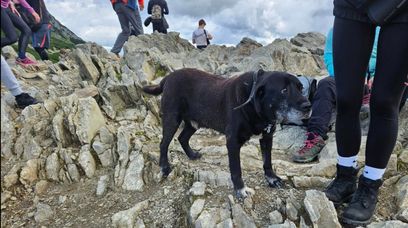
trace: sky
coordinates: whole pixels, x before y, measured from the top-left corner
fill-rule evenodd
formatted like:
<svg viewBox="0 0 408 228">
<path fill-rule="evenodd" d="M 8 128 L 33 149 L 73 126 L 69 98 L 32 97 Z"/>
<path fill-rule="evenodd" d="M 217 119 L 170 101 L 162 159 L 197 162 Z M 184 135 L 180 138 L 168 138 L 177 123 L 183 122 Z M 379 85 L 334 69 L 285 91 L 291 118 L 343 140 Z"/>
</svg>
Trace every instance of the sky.
<svg viewBox="0 0 408 228">
<path fill-rule="evenodd" d="M 212 44 L 236 45 L 245 36 L 264 44 L 270 43 L 277 38 L 290 38 L 301 32 L 319 32 L 325 34 L 332 25 L 334 18 L 332 14 L 333 1 L 327 0 L 211 0 L 167 0 L 170 14 L 166 18 L 170 26 L 169 31 L 179 32 L 181 37 L 190 40 L 193 31 L 197 28 L 199 19 L 203 18 L 206 22 L 206 28 L 214 37 Z M 48 10 L 63 24 L 83 39 L 87 41 L 92 41 L 107 47 L 112 46 L 121 29 L 117 16 L 113 9 L 109 0 L 45 0 Z M 142 22 L 147 18 L 146 8 L 141 12 Z M 144 27 L 145 33 L 152 33 L 152 26 Z M 148 0 L 144 0 L 147 8 Z"/>
</svg>

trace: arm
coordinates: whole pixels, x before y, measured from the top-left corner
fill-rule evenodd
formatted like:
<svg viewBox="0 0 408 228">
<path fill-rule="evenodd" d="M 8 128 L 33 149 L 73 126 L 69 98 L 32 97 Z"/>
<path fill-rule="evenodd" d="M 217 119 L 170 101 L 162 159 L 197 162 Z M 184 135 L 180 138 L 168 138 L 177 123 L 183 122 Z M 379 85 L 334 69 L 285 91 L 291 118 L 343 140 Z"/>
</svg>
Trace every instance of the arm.
<svg viewBox="0 0 408 228">
<path fill-rule="evenodd" d="M 196 39 L 195 33 L 193 31 L 192 38 L 192 43 L 195 44 L 196 43 L 195 39 Z"/>
<path fill-rule="evenodd" d="M 15 1 L 17 0 L 13 0 L 10 2 L 18 3 L 23 7 L 28 10 L 28 12 L 32 14 L 36 12 L 35 11 L 26 1 L 27 0 L 21 0 Z"/>
<path fill-rule="evenodd" d="M 144 7 L 144 0 L 138 0 L 139 6 L 140 11 L 143 11 Z"/>
<path fill-rule="evenodd" d="M 329 76 L 334 77 L 334 69 L 333 60 L 332 41 L 332 37 L 333 29 L 330 29 L 329 33 L 327 35 L 325 47 L 324 54 L 324 60 L 326 67 L 327 70 L 329 74 Z"/>
<path fill-rule="evenodd" d="M 163 8 L 164 14 L 168 15 L 169 13 L 169 11 L 168 6 L 166 1 L 164 1 L 164 7 Z"/>
</svg>

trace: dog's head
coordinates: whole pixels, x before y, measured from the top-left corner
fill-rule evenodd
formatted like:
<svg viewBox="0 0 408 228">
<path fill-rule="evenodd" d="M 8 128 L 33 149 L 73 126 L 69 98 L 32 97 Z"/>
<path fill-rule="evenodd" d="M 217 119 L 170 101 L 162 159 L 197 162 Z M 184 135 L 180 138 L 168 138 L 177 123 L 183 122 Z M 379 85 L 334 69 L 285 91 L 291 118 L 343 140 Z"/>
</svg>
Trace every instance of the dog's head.
<svg viewBox="0 0 408 228">
<path fill-rule="evenodd" d="M 287 123 L 302 124 L 302 120 L 310 118 L 311 108 L 311 104 L 306 97 L 302 96 L 302 84 L 296 76 L 282 72 L 265 72 L 261 70 L 258 73 L 259 79 L 254 88 L 255 90 L 253 101 L 256 112 L 268 121 L 279 123 Z"/>
</svg>

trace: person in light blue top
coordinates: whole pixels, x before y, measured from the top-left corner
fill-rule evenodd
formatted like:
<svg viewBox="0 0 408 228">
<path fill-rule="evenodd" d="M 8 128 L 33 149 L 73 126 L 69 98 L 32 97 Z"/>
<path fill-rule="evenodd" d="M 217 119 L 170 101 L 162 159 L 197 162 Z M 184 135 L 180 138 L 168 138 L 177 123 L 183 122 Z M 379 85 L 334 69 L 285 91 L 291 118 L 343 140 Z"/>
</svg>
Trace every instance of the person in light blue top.
<svg viewBox="0 0 408 228">
<path fill-rule="evenodd" d="M 333 29 L 331 28 L 327 35 L 324 53 L 324 60 L 329 76 L 326 77 L 319 81 L 316 93 L 312 101 L 312 114 L 307 124 L 307 128 L 306 139 L 303 145 L 299 150 L 294 152 L 292 158 L 294 162 L 304 163 L 314 161 L 326 144 L 325 142 L 328 138 L 327 133 L 330 129 L 334 119 L 336 107 L 336 87 L 334 78 L 333 55 L 332 41 Z M 368 78 L 374 76 L 376 63 L 377 49 L 377 41 L 380 28 L 378 27 L 376 31 L 376 36 L 371 55 L 369 66 L 367 70 L 367 74 Z M 361 117 L 363 118 L 367 118 L 369 109 L 368 105 L 370 96 L 369 86 L 366 86 L 365 97 L 364 95 Z"/>
</svg>

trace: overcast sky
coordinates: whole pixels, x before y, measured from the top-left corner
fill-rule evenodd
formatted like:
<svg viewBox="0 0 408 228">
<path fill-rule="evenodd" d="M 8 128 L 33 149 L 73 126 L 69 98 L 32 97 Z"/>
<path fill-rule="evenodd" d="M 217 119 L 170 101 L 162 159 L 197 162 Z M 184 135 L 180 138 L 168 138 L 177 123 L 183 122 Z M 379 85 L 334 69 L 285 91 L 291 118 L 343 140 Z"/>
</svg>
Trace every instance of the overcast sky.
<svg viewBox="0 0 408 228">
<path fill-rule="evenodd" d="M 264 44 L 269 43 L 276 38 L 285 38 L 292 37 L 298 33 L 303 32 L 315 31 L 326 34 L 333 21 L 332 10 L 332 1 L 327 0 L 204 0 L 167 0 L 170 14 L 167 18 L 170 26 L 170 31 L 180 32 L 181 37 L 191 40 L 192 31 L 196 29 L 198 20 L 202 18 L 206 20 L 207 24 L 206 28 L 214 37 L 213 44 L 231 44 L 235 45 L 244 37 L 249 37 Z M 109 0 L 45 0 L 49 11 L 66 26 L 86 41 L 93 41 L 105 46 L 112 46 L 120 30 L 120 25 Z M 152 33 L 151 26 L 144 29 L 145 33 Z M 142 13 L 142 22 L 147 17 L 145 9 Z M 146 7 L 148 0 L 144 0 Z"/>
</svg>

